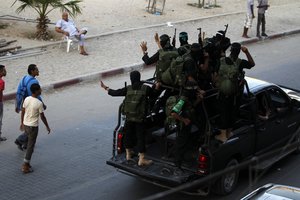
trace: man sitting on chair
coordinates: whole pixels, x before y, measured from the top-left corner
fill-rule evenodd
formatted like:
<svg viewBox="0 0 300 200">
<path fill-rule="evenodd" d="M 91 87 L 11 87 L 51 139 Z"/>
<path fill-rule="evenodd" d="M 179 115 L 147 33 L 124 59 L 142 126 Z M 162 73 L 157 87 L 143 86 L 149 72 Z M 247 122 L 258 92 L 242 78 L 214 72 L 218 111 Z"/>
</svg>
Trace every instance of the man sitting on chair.
<svg viewBox="0 0 300 200">
<path fill-rule="evenodd" d="M 84 55 L 88 55 L 84 48 L 84 39 L 86 32 L 87 34 L 87 30 L 88 29 L 84 28 L 80 30 L 77 28 L 73 20 L 69 19 L 68 18 L 68 14 L 67 12 L 63 12 L 62 17 L 56 24 L 55 29 L 56 32 L 61 33 L 71 38 L 74 37 L 79 41 L 80 50 L 80 54 Z"/>
</svg>

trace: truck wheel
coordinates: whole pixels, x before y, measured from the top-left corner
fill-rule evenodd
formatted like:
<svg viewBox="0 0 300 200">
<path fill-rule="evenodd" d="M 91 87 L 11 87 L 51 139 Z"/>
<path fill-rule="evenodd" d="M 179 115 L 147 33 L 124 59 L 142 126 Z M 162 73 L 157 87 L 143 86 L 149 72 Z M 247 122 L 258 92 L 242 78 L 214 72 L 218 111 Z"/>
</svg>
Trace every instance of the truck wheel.
<svg viewBox="0 0 300 200">
<path fill-rule="evenodd" d="M 232 192 L 235 188 L 237 184 L 239 175 L 239 171 L 235 171 L 224 175 L 220 178 L 218 179 L 213 188 L 213 192 L 214 192 L 220 195 L 226 195 Z M 235 159 L 231 159 L 227 164 L 225 168 L 225 169 L 229 167 L 238 165 L 238 161 Z"/>
</svg>

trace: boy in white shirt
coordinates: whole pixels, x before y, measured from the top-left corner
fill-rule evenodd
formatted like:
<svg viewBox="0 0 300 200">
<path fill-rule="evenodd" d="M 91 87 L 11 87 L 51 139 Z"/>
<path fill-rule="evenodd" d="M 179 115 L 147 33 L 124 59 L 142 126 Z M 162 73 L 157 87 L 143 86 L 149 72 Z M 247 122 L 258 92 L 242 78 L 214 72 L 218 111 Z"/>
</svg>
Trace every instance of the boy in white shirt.
<svg viewBox="0 0 300 200">
<path fill-rule="evenodd" d="M 38 128 L 39 116 L 40 116 L 47 129 L 49 135 L 50 129 L 46 118 L 43 112 L 44 111 L 43 104 L 37 97 L 41 95 L 41 91 L 40 85 L 39 85 L 35 83 L 31 85 L 30 89 L 32 93 L 32 96 L 30 96 L 26 97 L 23 103 L 22 111 L 21 116 L 21 121 L 20 130 L 25 132 L 28 136 L 28 142 L 26 154 L 24 160 L 24 162 L 22 166 L 22 172 L 25 173 L 33 172 L 30 162 L 32 154 L 33 153 L 38 133 Z"/>
</svg>

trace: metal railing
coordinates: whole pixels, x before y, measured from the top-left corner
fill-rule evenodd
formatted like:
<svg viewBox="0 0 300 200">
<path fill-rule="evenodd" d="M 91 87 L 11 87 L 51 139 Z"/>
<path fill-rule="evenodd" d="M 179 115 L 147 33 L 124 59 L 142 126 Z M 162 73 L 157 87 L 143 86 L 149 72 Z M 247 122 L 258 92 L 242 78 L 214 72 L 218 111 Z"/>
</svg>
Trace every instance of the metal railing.
<svg viewBox="0 0 300 200">
<path fill-rule="evenodd" d="M 262 171 L 258 177 L 257 175 L 253 181 L 252 176 L 253 167 L 261 161 L 264 160 L 268 159 L 272 157 L 275 157 L 281 154 L 286 151 L 290 151 L 296 148 L 299 148 L 300 142 L 299 140 L 292 142 L 298 136 L 299 138 L 300 130 L 300 126 L 295 133 L 292 136 L 288 142 L 284 147 L 275 149 L 275 150 L 266 153 L 259 156 L 255 156 L 251 159 L 243 162 L 235 166 L 232 166 L 228 168 L 221 171 L 216 172 L 207 176 L 192 182 L 187 183 L 171 189 L 166 191 L 149 196 L 145 198 L 140 199 L 143 200 L 154 200 L 161 199 L 172 194 L 193 188 L 199 187 L 204 185 L 225 175 L 232 172 L 237 171 L 248 168 L 249 170 L 249 190 L 251 191 L 254 184 L 264 175 L 267 170 Z M 277 161 L 279 160 L 278 158 Z"/>
<path fill-rule="evenodd" d="M 34 19 L 30 19 L 16 16 L 10 15 L 1 15 L 0 18 L 2 20 L 7 20 L 16 21 L 27 22 L 34 23 L 38 23 L 38 20 Z M 49 20 L 48 24 L 56 25 L 55 24 L 54 22 L 50 22 Z"/>
</svg>

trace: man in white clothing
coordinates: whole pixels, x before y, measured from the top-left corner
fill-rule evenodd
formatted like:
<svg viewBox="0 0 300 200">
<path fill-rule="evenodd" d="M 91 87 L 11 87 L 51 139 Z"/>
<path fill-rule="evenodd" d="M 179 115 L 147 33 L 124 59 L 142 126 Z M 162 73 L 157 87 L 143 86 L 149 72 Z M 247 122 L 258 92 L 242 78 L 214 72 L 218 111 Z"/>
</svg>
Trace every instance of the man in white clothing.
<svg viewBox="0 0 300 200">
<path fill-rule="evenodd" d="M 84 55 L 88 55 L 89 54 L 85 51 L 84 46 L 85 35 L 87 32 L 87 28 L 83 28 L 80 30 L 77 28 L 73 20 L 69 19 L 68 17 L 68 13 L 66 12 L 65 11 L 62 15 L 62 19 L 61 19 L 56 23 L 55 30 L 56 32 L 61 33 L 69 37 L 75 37 L 79 42 L 80 50 L 80 54 Z"/>
<path fill-rule="evenodd" d="M 249 29 L 250 28 L 251 28 L 254 16 L 254 0 L 247 0 L 247 13 L 245 21 L 243 34 L 242 37 L 246 38 L 250 38 L 249 37 L 247 34 L 247 33 Z"/>
</svg>

